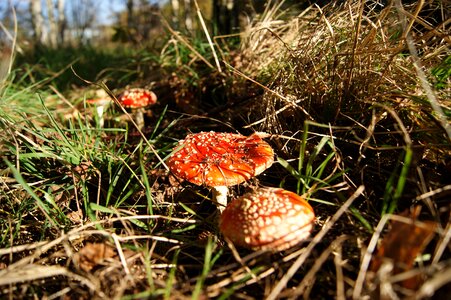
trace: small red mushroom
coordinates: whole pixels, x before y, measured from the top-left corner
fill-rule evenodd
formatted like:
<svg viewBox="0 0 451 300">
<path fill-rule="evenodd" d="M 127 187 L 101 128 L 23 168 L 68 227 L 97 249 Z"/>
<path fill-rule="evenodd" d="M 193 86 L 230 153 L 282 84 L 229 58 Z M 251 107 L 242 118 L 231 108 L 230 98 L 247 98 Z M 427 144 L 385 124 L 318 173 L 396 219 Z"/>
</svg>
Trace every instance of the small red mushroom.
<svg viewBox="0 0 451 300">
<path fill-rule="evenodd" d="M 104 124 L 104 118 L 103 116 L 105 111 L 112 102 L 112 99 L 107 97 L 103 97 L 105 98 L 98 98 L 90 99 L 86 100 L 86 103 L 95 106 L 99 124 L 99 128 L 103 128 Z"/>
<path fill-rule="evenodd" d="M 228 186 L 239 184 L 261 173 L 272 165 L 274 158 L 274 152 L 270 145 L 261 138 L 257 133 L 247 137 L 239 134 L 229 133 L 203 132 L 194 134 L 189 134 L 185 139 L 180 141 L 174 152 L 168 159 L 167 164 L 171 171 L 178 177 L 188 181 L 197 185 L 205 185 L 213 188 L 213 199 L 220 205 L 219 209 L 222 210 L 227 203 L 227 198 Z"/>
<path fill-rule="evenodd" d="M 145 108 L 154 104 L 157 102 L 157 97 L 155 93 L 151 91 L 145 89 L 139 88 L 133 88 L 123 92 L 118 99 L 119 103 L 125 108 L 130 109 L 133 113 L 135 121 L 139 129 L 142 129 L 144 126 L 144 118 L 143 113 Z"/>
<path fill-rule="evenodd" d="M 310 234 L 313 227 L 315 216 L 313 209 L 302 197 L 292 192 L 279 188 L 261 188 L 234 200 L 226 207 L 220 218 L 220 230 L 225 237 L 238 246 L 254 250 L 259 250 L 280 251 L 291 247 L 306 239 Z"/>
</svg>

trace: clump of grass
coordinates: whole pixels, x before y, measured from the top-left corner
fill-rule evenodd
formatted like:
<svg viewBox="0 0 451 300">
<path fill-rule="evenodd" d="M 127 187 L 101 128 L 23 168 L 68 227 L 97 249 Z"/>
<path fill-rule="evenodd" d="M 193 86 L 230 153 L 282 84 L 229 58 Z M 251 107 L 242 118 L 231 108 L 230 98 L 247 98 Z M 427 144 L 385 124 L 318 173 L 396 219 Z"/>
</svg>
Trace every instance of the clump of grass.
<svg viewBox="0 0 451 300">
<path fill-rule="evenodd" d="M 447 95 L 443 88 L 436 89 L 432 98 L 423 75 L 417 72 L 419 63 L 443 82 L 447 76 L 443 69 L 450 50 L 442 46 L 444 35 L 443 27 L 420 26 L 426 21 L 421 17 L 422 7 L 412 4 L 405 6 L 401 12 L 393 3 L 382 7 L 375 2 L 361 3 L 350 1 L 336 6 L 332 5 L 321 8 L 313 6 L 305 10 L 296 18 L 285 22 L 264 17 L 246 33 L 242 53 L 244 63 L 238 73 L 265 87 L 263 96 L 257 98 L 256 105 L 250 108 L 253 114 L 247 127 L 276 134 L 296 133 L 302 129 L 304 120 L 334 125 L 331 135 L 335 137 L 335 144 L 347 154 L 351 169 L 368 168 L 362 175 L 364 182 L 375 176 L 374 180 L 388 184 L 384 190 L 382 213 L 393 212 L 405 188 L 414 185 L 411 170 L 426 156 L 433 152 L 442 159 L 449 154 L 449 135 Z M 380 158 L 387 167 L 379 172 L 373 168 L 373 163 Z M 396 164 L 394 157 L 400 157 L 400 167 L 391 172 L 391 167 Z M 412 47 L 423 51 L 420 57 L 410 51 Z M 412 16 L 409 26 L 405 25 L 406 15 Z M 287 149 L 296 149 L 298 145 L 288 143 Z M 317 134 L 326 134 L 327 126 Z M 381 197 L 381 191 L 373 191 Z M 436 2 L 433 7 L 440 9 Z M 408 39 L 412 34 L 416 38 Z"/>
<path fill-rule="evenodd" d="M 434 84 L 436 89 L 440 90 L 443 89 L 448 89 L 449 92 L 449 83 L 451 76 L 451 56 L 447 56 L 447 57 L 443 59 L 443 61 L 439 63 L 439 64 L 432 68 L 431 73 L 435 78 L 435 82 Z M 448 110 L 448 114 L 449 116 L 449 112 Z"/>
<path fill-rule="evenodd" d="M 317 194 L 327 202 L 339 204 L 346 199 L 345 195 L 362 183 L 365 187 L 364 197 L 350 210 L 360 222 L 343 223 L 358 230 L 362 224 L 368 231 L 364 234 L 372 233 L 381 215 L 395 213 L 411 207 L 428 190 L 441 190 L 436 199 L 445 197 L 443 188 L 449 184 L 448 180 L 440 179 L 431 173 L 445 174 L 450 153 L 449 118 L 448 90 L 449 81 L 445 66 L 450 53 L 446 40 L 445 18 L 435 18 L 435 26 L 429 23 L 432 11 L 442 9 L 440 2 L 401 4 L 395 1 L 384 6 L 377 2 L 349 1 L 324 7 L 312 6 L 301 12 L 297 18 L 287 20 L 273 19 L 278 11 L 270 10 L 244 34 L 239 69 L 233 69 L 237 75 L 262 87 L 263 95 L 255 98 L 254 105 L 249 104 L 247 128 L 271 133 L 280 153 L 289 159 L 279 158 L 279 162 L 296 181 L 291 181 L 292 189 L 315 187 L 331 188 L 333 182 L 322 182 L 324 168 L 332 158 L 340 161 L 342 189 L 331 195 Z M 441 214 L 427 202 L 422 202 L 428 209 L 429 218 L 441 219 L 441 224 L 446 223 L 446 214 Z M 324 141 L 328 138 L 336 157 L 325 155 L 315 164 L 319 150 L 329 143 Z M 429 169 L 430 164 L 435 164 L 434 171 Z M 307 128 L 304 124 L 318 124 Z M 287 180 L 285 186 L 291 186 Z"/>
<path fill-rule="evenodd" d="M 308 119 L 335 124 L 353 124 L 352 120 L 360 121 L 363 110 L 377 109 L 371 106 L 377 103 L 396 107 L 398 114 L 405 110 L 418 112 L 419 117 L 426 112 L 431 112 L 431 108 L 427 103 L 427 95 L 419 90 L 419 81 L 405 42 L 401 37 L 413 32 L 404 31 L 396 9 L 392 4 L 382 7 L 374 3 L 360 4 L 353 2 L 346 2 L 340 7 L 329 6 L 322 9 L 311 7 L 289 22 L 283 22 L 275 20 L 262 20 L 252 28 L 244 42 L 242 55 L 247 62 L 241 72 L 263 81 L 273 91 L 266 93 L 264 100 L 268 105 L 263 106 L 272 109 L 273 120 L 266 119 L 266 128 L 273 123 L 278 124 L 277 130 L 291 129 L 284 120 L 287 115 L 293 114 Z M 414 42 L 416 46 L 432 54 L 424 57 L 422 63 L 427 70 L 441 64 L 448 54 L 448 49 L 440 46 L 440 42 L 435 39 L 444 36 L 440 30 L 434 38 L 430 32 L 414 32 L 418 37 Z M 440 102 L 444 106 L 445 94 L 438 92 Z M 420 39 L 425 35 L 431 36 L 426 42 Z M 417 12 L 417 20 L 422 21 Z M 405 8 L 414 10 L 415 6 Z M 275 92 L 284 96 L 279 97 Z M 282 107 L 286 109 L 279 112 Z"/>
<path fill-rule="evenodd" d="M 135 137 L 130 137 L 126 128 L 116 127 L 98 128 L 88 110 L 80 110 L 70 104 L 61 94 L 51 95 L 38 89 L 22 89 L 9 82 L 1 99 L 0 124 L 2 131 L 0 138 L 2 162 L 0 162 L 2 191 L 0 195 L 1 230 L 0 259 L 2 264 L 0 277 L 9 279 L 0 281 L 0 285 L 21 285 L 15 278 L 22 278 L 24 290 L 20 291 L 9 290 L 9 296 L 22 297 L 57 295 L 69 282 L 77 282 L 88 289 L 78 292 L 86 297 L 108 295 L 112 297 L 131 289 L 134 285 L 111 288 L 111 284 L 119 284 L 123 276 L 130 276 L 122 249 L 148 248 L 140 241 L 149 239 L 155 229 L 155 241 L 175 243 L 179 241 L 163 236 L 158 237 L 158 232 L 168 230 L 168 236 L 173 228 L 181 229 L 184 225 L 172 227 L 172 219 L 164 220 L 172 204 L 158 202 L 153 197 L 158 194 L 151 189 L 156 177 L 151 171 L 162 162 L 157 157 L 173 146 L 173 141 L 163 135 L 170 128 L 170 124 L 162 129 L 158 126 L 163 122 L 164 112 L 156 121 L 145 143 Z M 73 254 L 89 242 L 102 242 L 117 246 L 112 251 L 117 254 L 115 261 L 121 262 L 125 269 L 113 267 L 107 276 L 101 275 L 101 280 L 96 279 L 87 273 L 80 275 L 80 263 L 74 260 Z M 135 276 L 145 274 L 144 264 L 140 262 Z M 33 263 L 35 259 L 42 259 L 45 266 L 40 269 Z M 164 280 L 154 284 L 160 289 L 165 286 Z M 33 282 L 41 279 L 46 283 L 41 287 Z M 162 225 L 158 225 L 159 213 L 164 215 Z M 182 224 L 190 224 L 191 220 L 180 219 Z M 55 283 L 54 277 L 63 279 Z M 43 272 L 48 272 L 48 276 L 41 276 Z M 136 256 L 129 263 L 136 261 Z M 26 270 L 20 271 L 24 265 Z"/>
</svg>

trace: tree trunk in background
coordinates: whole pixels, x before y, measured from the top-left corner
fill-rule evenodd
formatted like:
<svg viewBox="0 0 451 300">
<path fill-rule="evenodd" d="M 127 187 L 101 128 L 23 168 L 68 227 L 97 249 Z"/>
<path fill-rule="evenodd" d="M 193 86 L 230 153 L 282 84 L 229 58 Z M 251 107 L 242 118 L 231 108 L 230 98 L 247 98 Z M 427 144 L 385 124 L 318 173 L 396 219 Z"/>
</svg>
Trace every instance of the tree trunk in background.
<svg viewBox="0 0 451 300">
<path fill-rule="evenodd" d="M 133 21 L 134 1 L 132 0 L 127 0 L 127 5 L 126 3 L 127 11 L 127 24 L 129 31 L 133 26 Z"/>
<path fill-rule="evenodd" d="M 64 44 L 65 40 L 65 31 L 66 27 L 65 8 L 65 0 L 58 0 L 57 5 L 58 20 L 57 24 L 58 28 L 58 44 L 60 45 Z"/>
<path fill-rule="evenodd" d="M 192 1 L 190 0 L 184 0 L 184 4 L 185 12 L 184 10 L 185 15 L 184 19 L 186 28 L 188 31 L 192 31 L 193 29 L 193 16 L 192 5 L 191 7 Z"/>
<path fill-rule="evenodd" d="M 127 10 L 126 20 L 127 24 L 126 32 L 128 41 L 134 43 L 136 43 L 136 39 L 135 35 L 136 35 L 135 31 L 136 21 L 135 23 L 134 5 L 134 1 L 132 0 L 127 0 L 126 6 Z"/>
<path fill-rule="evenodd" d="M 140 40 L 140 42 L 144 42 L 148 41 L 151 31 L 155 28 L 159 26 L 159 16 L 157 16 L 159 11 L 159 7 L 157 3 L 152 3 L 152 1 L 144 0 L 140 0 L 140 4 L 139 13 L 135 18 L 136 22 L 135 26 Z"/>
<path fill-rule="evenodd" d="M 56 47 L 58 38 L 58 25 L 54 15 L 54 9 L 52 0 L 46 0 L 47 12 L 49 27 L 49 31 L 48 35 L 49 39 L 49 45 L 52 47 Z"/>
<path fill-rule="evenodd" d="M 177 31 L 179 28 L 179 18 L 180 8 L 180 4 L 179 0 L 171 0 L 172 12 L 172 25 Z"/>
<path fill-rule="evenodd" d="M 42 10 L 41 1 L 31 0 L 30 1 L 30 10 L 32 22 L 33 31 L 34 39 L 36 44 L 43 44 L 43 31 L 42 31 L 44 24 L 44 20 L 42 14 Z"/>
<path fill-rule="evenodd" d="M 69 1 L 70 5 L 67 11 L 71 17 L 71 33 L 70 37 L 74 43 L 88 43 L 90 42 L 89 38 L 92 36 L 88 35 L 87 38 L 85 35 L 88 29 L 94 29 L 96 18 L 100 9 L 100 2 L 95 0 L 79 0 L 75 1 Z"/>
<path fill-rule="evenodd" d="M 238 16 L 234 16 L 233 13 L 235 4 L 235 0 L 218 0 L 220 1 L 213 0 L 213 19 L 217 27 L 219 34 L 228 34 L 232 33 L 232 29 L 236 26 L 238 20 Z"/>
<path fill-rule="evenodd" d="M 253 5 L 252 0 L 241 0 L 243 1 L 235 0 L 213 0 L 213 19 L 217 27 L 218 34 L 227 34 L 239 32 L 243 30 L 252 20 L 255 15 L 255 11 Z"/>
</svg>

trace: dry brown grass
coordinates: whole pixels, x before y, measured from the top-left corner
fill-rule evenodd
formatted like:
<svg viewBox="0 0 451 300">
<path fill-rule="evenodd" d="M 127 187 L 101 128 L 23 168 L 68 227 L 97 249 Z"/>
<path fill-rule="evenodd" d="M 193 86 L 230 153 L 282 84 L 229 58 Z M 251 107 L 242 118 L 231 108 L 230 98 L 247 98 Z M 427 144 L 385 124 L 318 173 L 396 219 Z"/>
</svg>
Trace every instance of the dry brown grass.
<svg viewBox="0 0 451 300">
<path fill-rule="evenodd" d="M 402 5 L 397 1 L 384 6 L 377 2 L 348 1 L 340 5 L 332 5 L 321 8 L 313 6 L 305 10 L 296 18 L 284 21 L 274 18 L 277 12 L 271 10 L 244 33 L 241 55 L 231 67 L 236 76 L 262 88 L 263 94 L 248 105 L 249 110 L 241 115 L 248 123 L 244 128 L 271 133 L 273 141 L 279 148 L 279 154 L 297 159 L 305 121 L 310 123 L 308 138 L 309 143 L 315 144 L 320 137 L 329 135 L 334 138 L 337 153 L 343 169 L 349 169 L 341 187 L 353 190 L 357 184 L 365 184 L 365 200 L 360 205 L 360 211 L 368 221 L 372 219 L 374 210 L 384 209 L 387 192 L 390 174 L 404 154 L 413 153 L 413 159 L 404 161 L 410 171 L 406 171 L 406 187 L 399 198 L 397 209 L 402 210 L 420 202 L 426 209 L 423 213 L 423 218 L 439 220 L 442 229 L 436 232 L 435 239 L 448 235 L 449 207 L 446 200 L 450 183 L 448 179 L 441 180 L 436 177 L 446 174 L 449 166 L 451 132 L 449 76 L 445 88 L 435 88 L 435 80 L 430 71 L 450 56 L 449 5 L 435 1 L 423 1 Z M 337 266 L 335 276 L 337 275 L 336 296 L 360 298 L 365 293 L 378 293 L 382 297 L 387 296 L 385 288 L 390 288 L 389 296 L 413 297 L 412 291 L 403 289 L 393 274 L 378 274 L 378 279 L 365 276 L 366 272 L 361 269 L 356 290 L 352 278 Z M 434 262 L 447 261 L 437 249 L 443 247 L 441 240 L 436 245 Z M 423 198 L 431 190 L 440 191 L 431 199 L 424 201 L 412 200 Z M 426 296 L 425 291 L 438 289 L 424 284 L 420 298 Z M 382 239 L 380 232 L 374 235 L 376 241 Z M 356 248 L 362 247 L 361 241 L 356 241 Z M 416 272 L 428 272 L 421 266 Z M 358 223 L 343 225 L 359 227 Z M 340 248 L 340 256 L 334 259 L 344 259 Z M 386 284 L 382 289 L 381 276 Z M 373 248 L 368 257 L 375 255 Z M 435 165 L 434 172 L 428 167 Z M 414 270 L 405 277 L 413 276 Z M 319 271 L 318 276 L 325 276 Z M 348 265 L 347 271 L 353 268 Z"/>
<path fill-rule="evenodd" d="M 311 119 L 321 122 L 335 124 L 350 124 L 369 109 L 375 109 L 378 117 L 384 113 L 382 105 L 386 104 L 400 114 L 407 109 L 412 115 L 410 123 L 417 121 L 423 126 L 429 123 L 421 120 L 430 119 L 434 108 L 425 102 L 432 101 L 422 85 L 414 64 L 418 63 L 423 70 L 429 71 L 449 55 L 449 33 L 445 23 L 431 24 L 418 14 L 423 10 L 414 4 L 407 5 L 404 10 L 399 12 L 394 4 L 383 7 L 379 4 L 371 1 L 361 4 L 352 1 L 344 3 L 341 7 L 332 6 L 323 8 L 311 7 L 302 12 L 299 17 L 286 21 L 276 20 L 269 18 L 257 23 L 244 34 L 241 64 L 237 69 L 251 78 L 260 78 L 270 90 L 264 96 L 265 105 L 259 105 L 264 109 L 260 114 L 274 118 L 273 120 L 266 119 L 261 129 L 266 130 L 270 125 L 272 132 L 276 126 L 278 134 L 286 130 L 292 130 L 283 116 L 295 115 L 295 120 Z M 438 104 L 449 110 L 448 96 L 450 88 L 435 92 Z M 424 10 L 435 7 L 436 13 L 442 9 L 445 14 L 449 12 L 449 7 L 440 7 L 440 3 L 430 1 Z M 411 55 L 407 37 L 410 37 L 411 46 L 421 53 L 421 62 Z M 442 121 L 441 112 L 435 111 L 435 120 Z M 433 80 L 430 75 L 426 80 L 431 84 Z M 364 123 L 365 128 L 371 127 Z"/>
</svg>

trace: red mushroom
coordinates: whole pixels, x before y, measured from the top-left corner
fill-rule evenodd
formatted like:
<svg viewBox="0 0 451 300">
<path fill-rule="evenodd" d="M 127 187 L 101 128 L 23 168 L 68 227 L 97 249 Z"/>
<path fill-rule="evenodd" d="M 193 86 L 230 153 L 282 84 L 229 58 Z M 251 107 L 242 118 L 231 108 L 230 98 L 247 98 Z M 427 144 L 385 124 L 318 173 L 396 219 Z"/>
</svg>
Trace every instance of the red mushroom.
<svg viewBox="0 0 451 300">
<path fill-rule="evenodd" d="M 95 106 L 99 124 L 99 128 L 103 128 L 104 124 L 104 117 L 103 119 L 104 112 L 107 108 L 112 102 L 112 99 L 107 97 L 103 97 L 105 98 L 100 98 L 90 99 L 86 100 L 86 103 Z"/>
<path fill-rule="evenodd" d="M 123 92 L 119 97 L 118 100 L 123 107 L 126 108 L 131 109 L 133 113 L 135 121 L 139 129 L 142 129 L 144 126 L 144 119 L 143 112 L 145 108 L 154 104 L 157 102 L 157 97 L 155 93 L 151 91 L 145 89 L 139 88 L 133 88 Z"/>
<path fill-rule="evenodd" d="M 270 167 L 274 160 L 274 153 L 270 145 L 261 138 L 257 133 L 247 137 L 239 134 L 210 132 L 202 132 L 188 135 L 184 140 L 180 141 L 174 152 L 168 160 L 167 164 L 171 171 L 178 177 L 188 181 L 197 185 L 205 185 L 213 188 L 213 199 L 220 205 L 224 206 L 227 204 L 227 187 L 241 183 L 261 173 L 269 167 Z"/>
<path fill-rule="evenodd" d="M 312 207 L 300 196 L 292 192 L 279 188 L 260 188 L 253 192 L 247 194 L 232 201 L 225 209 L 220 218 L 220 230 L 224 236 L 236 245 L 254 250 L 260 250 L 279 251 L 287 249 L 304 240 L 309 236 L 312 229 L 315 217 Z"/>
</svg>

